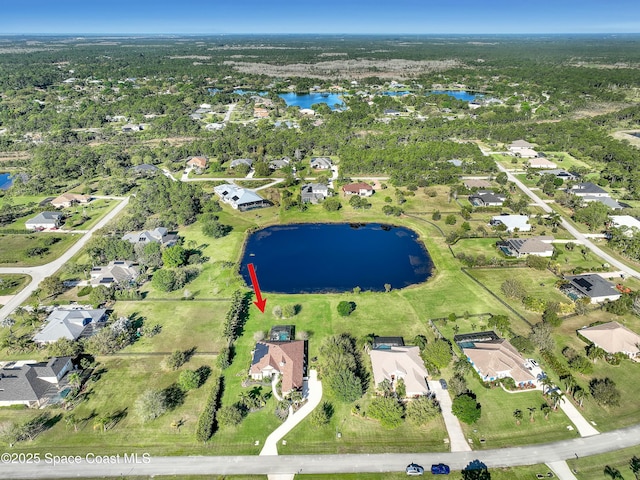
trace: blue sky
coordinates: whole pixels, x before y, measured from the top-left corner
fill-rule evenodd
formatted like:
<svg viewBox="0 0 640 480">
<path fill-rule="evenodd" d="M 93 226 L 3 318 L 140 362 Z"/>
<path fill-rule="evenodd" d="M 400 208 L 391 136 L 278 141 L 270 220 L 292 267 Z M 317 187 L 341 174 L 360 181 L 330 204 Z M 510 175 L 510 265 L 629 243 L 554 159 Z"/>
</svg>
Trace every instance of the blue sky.
<svg viewBox="0 0 640 480">
<path fill-rule="evenodd" d="M 251 33 L 418 33 L 422 34 L 467 33 L 640 33 L 640 10 L 637 0 L 437 0 L 399 0 L 393 1 L 365 0 L 245 0 L 236 2 L 228 0 L 57 0 L 0 0 L 0 34 L 31 33 L 191 33 L 218 34 Z"/>
</svg>

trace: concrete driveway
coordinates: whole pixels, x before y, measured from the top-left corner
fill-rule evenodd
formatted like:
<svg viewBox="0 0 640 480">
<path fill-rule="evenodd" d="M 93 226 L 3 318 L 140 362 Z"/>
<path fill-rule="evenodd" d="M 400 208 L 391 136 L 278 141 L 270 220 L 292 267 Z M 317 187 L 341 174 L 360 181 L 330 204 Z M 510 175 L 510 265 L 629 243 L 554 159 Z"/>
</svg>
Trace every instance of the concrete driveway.
<svg viewBox="0 0 640 480">
<path fill-rule="evenodd" d="M 450 449 L 453 452 L 471 451 L 472 450 L 467 441 L 460 424 L 459 420 L 452 414 L 452 400 L 448 391 L 443 389 L 439 381 L 431 380 L 428 383 L 430 390 L 435 393 L 436 397 L 439 402 L 449 437 Z"/>
</svg>

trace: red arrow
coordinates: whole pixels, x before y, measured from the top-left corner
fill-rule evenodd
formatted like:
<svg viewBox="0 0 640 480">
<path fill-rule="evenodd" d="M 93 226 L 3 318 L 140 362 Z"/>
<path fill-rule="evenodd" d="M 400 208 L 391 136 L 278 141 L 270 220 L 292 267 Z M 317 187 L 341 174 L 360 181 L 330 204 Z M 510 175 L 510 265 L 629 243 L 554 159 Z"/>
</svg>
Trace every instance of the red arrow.
<svg viewBox="0 0 640 480">
<path fill-rule="evenodd" d="M 267 300 L 262 298 L 260 289 L 254 267 L 252 263 L 248 264 L 248 268 L 251 280 L 255 293 L 257 301 L 253 302 L 262 313 L 264 313 L 265 308 Z"/>
</svg>

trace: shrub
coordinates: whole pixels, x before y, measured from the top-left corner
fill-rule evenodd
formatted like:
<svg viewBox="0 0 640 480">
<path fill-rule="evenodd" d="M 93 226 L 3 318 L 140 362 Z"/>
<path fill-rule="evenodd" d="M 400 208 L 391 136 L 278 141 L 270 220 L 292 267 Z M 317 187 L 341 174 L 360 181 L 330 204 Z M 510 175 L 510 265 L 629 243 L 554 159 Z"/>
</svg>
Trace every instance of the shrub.
<svg viewBox="0 0 640 480">
<path fill-rule="evenodd" d="M 355 310 L 356 306 L 355 302 L 342 301 L 337 305 L 337 310 L 339 315 L 344 317 L 348 316 Z"/>
<path fill-rule="evenodd" d="M 89 295 L 93 289 L 94 288 L 89 285 L 87 285 L 78 290 L 77 297 L 81 297 Z"/>
</svg>

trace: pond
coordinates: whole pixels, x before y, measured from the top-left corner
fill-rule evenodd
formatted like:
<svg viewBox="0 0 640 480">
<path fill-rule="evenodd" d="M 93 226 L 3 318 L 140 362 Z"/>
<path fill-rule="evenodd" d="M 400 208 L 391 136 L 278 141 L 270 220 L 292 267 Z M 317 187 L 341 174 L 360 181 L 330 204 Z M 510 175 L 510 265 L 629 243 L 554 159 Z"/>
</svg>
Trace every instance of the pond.
<svg viewBox="0 0 640 480">
<path fill-rule="evenodd" d="M 255 232 L 248 238 L 241 263 L 241 273 L 247 285 L 251 285 L 247 265 L 253 262 L 262 291 L 278 293 L 323 293 L 351 291 L 356 286 L 368 291 L 385 291 L 385 283 L 396 289 L 424 282 L 431 276 L 433 264 L 425 247 L 418 237 L 417 233 L 407 228 L 378 224 L 294 224 L 268 227 Z"/>
<path fill-rule="evenodd" d="M 478 98 L 484 95 L 472 92 L 464 91 L 440 90 L 435 90 L 430 92 L 432 94 L 444 94 L 462 101 L 471 102 Z"/>
<path fill-rule="evenodd" d="M 12 186 L 13 182 L 11 178 L 9 173 L 0 173 L 0 190 L 6 190 Z"/>
<path fill-rule="evenodd" d="M 338 109 L 334 106 L 344 107 L 345 105 L 340 94 L 330 93 L 323 93 L 317 92 L 313 93 L 297 94 L 292 92 L 290 93 L 282 93 L 278 95 L 285 100 L 287 106 L 296 106 L 302 109 L 306 109 L 311 108 L 312 105 L 322 103 L 326 104 L 334 110 Z"/>
</svg>

